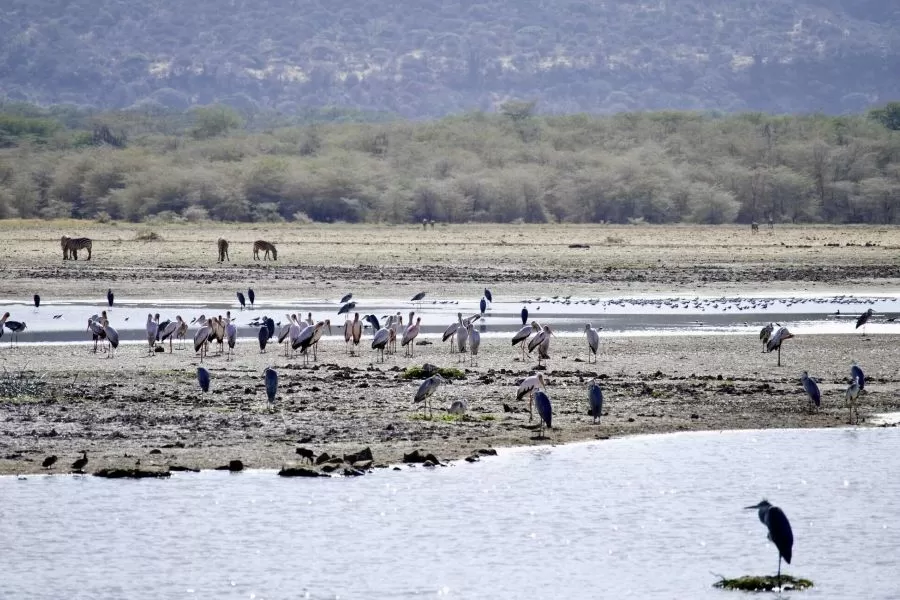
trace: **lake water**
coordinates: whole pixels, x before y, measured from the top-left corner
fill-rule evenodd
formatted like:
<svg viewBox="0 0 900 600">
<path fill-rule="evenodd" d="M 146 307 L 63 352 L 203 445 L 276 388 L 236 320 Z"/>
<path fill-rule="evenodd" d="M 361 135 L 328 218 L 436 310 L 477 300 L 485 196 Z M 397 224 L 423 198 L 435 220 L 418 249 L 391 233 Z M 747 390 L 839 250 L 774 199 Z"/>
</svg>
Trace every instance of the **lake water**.
<svg viewBox="0 0 900 600">
<path fill-rule="evenodd" d="M 892 320 L 900 314 L 900 298 L 890 295 L 782 295 L 773 296 L 748 295 L 731 297 L 650 295 L 630 298 L 531 298 L 496 300 L 477 323 L 482 336 L 507 336 L 521 328 L 520 310 L 524 307 L 529 310 L 529 319 L 551 326 L 557 335 L 574 336 L 583 334 L 585 322 L 602 328 L 601 336 L 698 335 L 756 335 L 764 324 L 775 322 L 787 325 L 794 334 L 855 334 L 855 319 L 869 307 L 876 313 L 865 327 L 866 334 L 900 333 L 900 322 Z M 213 302 L 185 299 L 121 299 L 109 313 L 110 323 L 119 332 L 121 341 L 146 343 L 145 324 L 148 313 L 160 313 L 162 322 L 180 315 L 188 322 L 201 315 L 223 315 L 230 310 L 238 327 L 238 337 L 256 340 L 258 322 L 264 315 L 283 322 L 285 313 L 295 313 L 304 318 L 311 311 L 316 320 L 331 319 L 333 337 L 341 336 L 345 316 L 337 314 L 339 303 L 320 299 L 259 299 L 253 310 L 240 311 L 236 300 Z M 88 318 L 107 308 L 105 298 L 92 302 L 85 299 L 64 301 L 44 300 L 39 311 L 35 311 L 29 299 L 0 299 L 0 311 L 10 311 L 12 320 L 26 321 L 27 329 L 19 338 L 22 344 L 87 342 L 92 338 L 85 328 Z M 465 318 L 480 312 L 478 300 L 427 300 L 415 304 L 406 299 L 359 298 L 354 312 L 375 314 L 383 323 L 388 315 L 400 312 L 405 320 L 412 309 L 422 318 L 421 336 L 436 337 L 462 312 Z"/>
<path fill-rule="evenodd" d="M 358 479 L 284 480 L 269 472 L 179 474 L 166 481 L 110 481 L 87 477 L 40 476 L 0 478 L 0 599 L 158 599 L 417 598 L 438 597 L 509 599 L 534 598 L 744 598 L 740 593 L 712 589 L 716 575 L 774 574 L 778 556 L 755 512 L 741 509 L 765 497 L 785 510 L 795 530 L 794 562 L 786 572 L 813 579 L 817 588 L 781 597 L 829 599 L 886 599 L 900 596 L 900 429 L 836 429 L 755 431 L 645 436 L 566 446 L 508 450 L 481 462 L 434 469 L 383 470 Z"/>
</svg>

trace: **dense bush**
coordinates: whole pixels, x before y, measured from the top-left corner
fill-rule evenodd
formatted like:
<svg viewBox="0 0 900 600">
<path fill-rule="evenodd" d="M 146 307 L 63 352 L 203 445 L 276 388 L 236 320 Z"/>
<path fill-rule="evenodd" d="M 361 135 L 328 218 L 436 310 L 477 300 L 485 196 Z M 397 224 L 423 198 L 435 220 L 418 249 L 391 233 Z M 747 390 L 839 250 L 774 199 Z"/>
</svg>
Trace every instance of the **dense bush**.
<svg viewBox="0 0 900 600">
<path fill-rule="evenodd" d="M 10 147 L 0 150 L 0 219 L 13 217 L 163 220 L 418 222 L 425 219 L 448 222 L 675 222 L 722 223 L 766 220 L 892 223 L 900 222 L 900 137 L 876 113 L 845 117 L 811 116 L 771 116 L 755 113 L 722 116 L 685 112 L 625 113 L 609 117 L 536 115 L 526 103 L 509 104 L 503 114 L 472 113 L 433 121 L 296 125 L 255 129 L 252 123 L 269 122 L 267 115 L 247 115 L 243 126 L 228 110 L 99 113 L 30 108 L 17 104 L 7 115 L 45 124 L 8 130 Z M 81 145 L 81 134 L 96 131 L 99 125 L 109 125 L 111 143 Z M 202 128 L 205 133 L 198 135 L 198 117 L 213 116 Z M 34 135 L 51 136 L 39 143 Z"/>
</svg>

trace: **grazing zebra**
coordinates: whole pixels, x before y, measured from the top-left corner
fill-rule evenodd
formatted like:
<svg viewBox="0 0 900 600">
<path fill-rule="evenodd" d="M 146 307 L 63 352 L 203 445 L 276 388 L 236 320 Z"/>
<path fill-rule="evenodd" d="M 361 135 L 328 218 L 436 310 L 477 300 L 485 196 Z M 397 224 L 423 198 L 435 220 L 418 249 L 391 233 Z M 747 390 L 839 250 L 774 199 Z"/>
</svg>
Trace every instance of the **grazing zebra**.
<svg viewBox="0 0 900 600">
<path fill-rule="evenodd" d="M 77 261 L 77 250 L 87 250 L 88 254 L 87 260 L 91 260 L 92 240 L 89 238 L 70 238 L 66 236 L 61 236 L 61 245 L 64 260 L 72 259 Z"/>
<path fill-rule="evenodd" d="M 261 240 L 256 240 L 253 245 L 253 257 L 255 260 L 259 260 L 259 255 L 260 251 L 265 251 L 264 259 L 267 261 L 271 252 L 273 260 L 277 260 L 277 251 L 274 245 L 268 242 Z"/>
<path fill-rule="evenodd" d="M 759 231 L 759 224 L 755 221 L 754 220 L 751 224 L 751 233 L 758 233 Z"/>
<path fill-rule="evenodd" d="M 228 253 L 228 248 L 229 246 L 228 241 L 223 238 L 219 238 L 217 243 L 218 249 L 218 262 L 223 262 L 230 259 Z"/>
</svg>

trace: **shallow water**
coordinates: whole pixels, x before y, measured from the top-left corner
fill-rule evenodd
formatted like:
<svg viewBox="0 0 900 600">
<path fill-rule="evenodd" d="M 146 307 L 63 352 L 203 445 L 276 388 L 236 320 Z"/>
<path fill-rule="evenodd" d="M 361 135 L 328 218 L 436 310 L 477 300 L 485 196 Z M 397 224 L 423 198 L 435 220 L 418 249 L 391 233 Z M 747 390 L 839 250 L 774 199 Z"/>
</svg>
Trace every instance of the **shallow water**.
<svg viewBox="0 0 900 600">
<path fill-rule="evenodd" d="M 786 598 L 884 599 L 900 596 L 896 574 L 900 568 L 900 479 L 887 475 L 900 470 L 900 429 L 836 429 L 755 431 L 644 436 L 560 447 L 509 450 L 481 462 L 434 469 L 383 470 L 359 479 L 284 480 L 269 472 L 179 474 L 166 481 L 107 481 L 89 477 L 31 476 L 25 481 L 0 477 L 0 598 L 147 599 L 172 598 L 397 598 L 442 596 L 464 598 L 738 598 L 734 593 L 713 590 L 714 573 L 729 576 L 775 572 L 777 554 L 755 512 L 741 509 L 765 497 L 785 509 L 795 533 L 794 560 L 787 572 L 814 580 L 815 590 L 782 595 Z"/>
<path fill-rule="evenodd" d="M 900 322 L 886 321 L 900 313 L 900 298 L 892 296 L 848 296 L 806 295 L 802 296 L 746 296 L 738 297 L 648 296 L 620 299 L 582 298 L 525 298 L 514 301 L 496 301 L 476 324 L 484 336 L 507 336 L 521 327 L 520 310 L 526 306 L 530 319 L 551 326 L 558 336 L 582 335 L 585 322 L 602 328 L 601 335 L 630 336 L 667 335 L 755 335 L 763 325 L 773 321 L 786 325 L 796 334 L 854 334 L 856 317 L 870 307 L 877 313 L 865 327 L 866 334 L 900 333 Z M 241 311 L 236 301 L 216 303 L 181 299 L 148 300 L 119 298 L 109 314 L 110 322 L 119 331 L 121 341 L 144 341 L 147 313 L 160 313 L 163 321 L 179 315 L 189 321 L 201 315 L 223 315 L 230 310 L 238 325 L 238 337 L 256 340 L 255 322 L 268 315 L 278 323 L 285 321 L 285 313 L 295 313 L 304 318 L 311 311 L 316 320 L 331 319 L 333 336 L 341 335 L 345 317 L 337 314 L 337 302 L 318 299 L 295 300 L 259 298 L 253 310 Z M 61 302 L 44 301 L 39 311 L 35 311 L 31 303 L 20 300 L 0 301 L 0 311 L 10 311 L 13 319 L 27 322 L 27 330 L 18 339 L 23 343 L 52 343 L 83 342 L 91 339 L 86 330 L 87 319 L 107 308 L 105 304 L 81 300 Z M 412 309 L 422 318 L 421 335 L 436 337 L 462 313 L 465 318 L 480 312 L 478 301 L 456 300 L 425 300 L 420 304 L 401 299 L 358 299 L 354 312 L 375 314 L 383 323 L 389 314 L 401 313 L 405 320 Z M 10 331 L 4 331 L 3 341 L 9 341 Z"/>
</svg>

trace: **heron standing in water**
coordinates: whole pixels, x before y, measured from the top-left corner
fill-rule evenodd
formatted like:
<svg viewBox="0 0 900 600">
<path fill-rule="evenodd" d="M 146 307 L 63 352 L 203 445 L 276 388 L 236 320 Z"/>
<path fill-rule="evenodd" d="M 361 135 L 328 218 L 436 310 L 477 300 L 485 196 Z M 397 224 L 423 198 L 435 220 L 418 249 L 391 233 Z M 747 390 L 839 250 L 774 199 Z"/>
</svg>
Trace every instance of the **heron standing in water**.
<svg viewBox="0 0 900 600">
<path fill-rule="evenodd" d="M 792 557 L 793 536 L 791 526 L 784 512 L 778 507 L 774 506 L 764 499 L 756 505 L 744 507 L 748 510 L 758 510 L 759 520 L 768 528 L 768 539 L 776 545 L 779 553 L 778 574 L 778 584 L 780 589 L 780 574 L 781 560 L 783 559 L 790 565 Z"/>
</svg>

